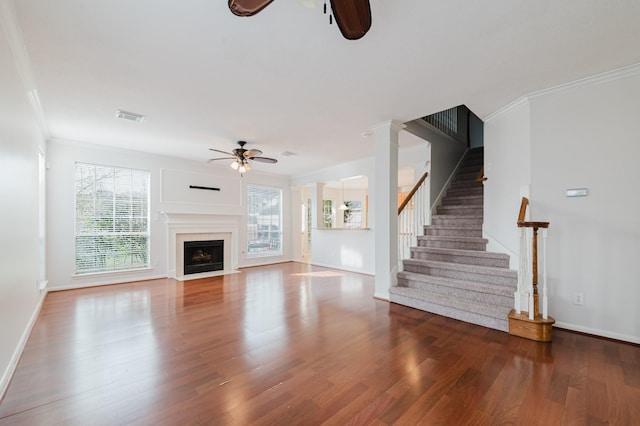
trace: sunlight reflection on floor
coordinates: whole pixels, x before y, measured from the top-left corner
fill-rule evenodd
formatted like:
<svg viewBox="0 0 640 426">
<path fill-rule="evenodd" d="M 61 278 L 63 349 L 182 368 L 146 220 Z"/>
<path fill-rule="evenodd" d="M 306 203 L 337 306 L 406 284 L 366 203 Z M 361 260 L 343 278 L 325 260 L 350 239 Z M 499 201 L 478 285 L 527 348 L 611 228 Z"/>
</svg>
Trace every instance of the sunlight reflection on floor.
<svg viewBox="0 0 640 426">
<path fill-rule="evenodd" d="M 291 276 L 299 276 L 318 277 L 335 277 L 344 276 L 345 274 L 333 271 L 316 271 L 312 272 L 300 273 L 291 274 Z"/>
</svg>

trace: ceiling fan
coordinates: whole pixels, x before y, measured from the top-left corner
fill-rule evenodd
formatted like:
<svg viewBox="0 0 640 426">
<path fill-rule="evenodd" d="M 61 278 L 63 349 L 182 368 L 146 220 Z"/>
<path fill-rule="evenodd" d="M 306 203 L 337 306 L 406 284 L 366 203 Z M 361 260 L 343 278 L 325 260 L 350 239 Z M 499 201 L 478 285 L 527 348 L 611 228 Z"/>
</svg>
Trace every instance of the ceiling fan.
<svg viewBox="0 0 640 426">
<path fill-rule="evenodd" d="M 356 40 L 361 38 L 367 33 L 371 26 L 371 12 L 369 0 L 330 0 L 331 10 L 338 26 L 344 37 L 349 40 Z M 231 12 L 237 16 L 245 17 L 257 14 L 274 1 L 272 0 L 228 0 L 228 6 Z M 307 7 L 315 7 L 316 0 L 298 0 L 298 2 Z M 325 0 L 324 9 L 324 13 L 327 13 L 326 0 Z M 330 24 L 333 18 L 330 15 Z"/>
<path fill-rule="evenodd" d="M 215 158 L 207 160 L 207 163 L 220 160 L 234 160 L 230 165 L 233 169 L 238 171 L 242 174 L 252 169 L 250 161 L 254 161 L 273 164 L 278 162 L 276 159 L 262 156 L 262 151 L 257 149 L 245 149 L 246 141 L 238 141 L 239 148 L 234 149 L 231 153 L 229 152 L 223 151 L 216 149 L 210 148 L 210 150 L 227 155 L 229 157 Z"/>
</svg>

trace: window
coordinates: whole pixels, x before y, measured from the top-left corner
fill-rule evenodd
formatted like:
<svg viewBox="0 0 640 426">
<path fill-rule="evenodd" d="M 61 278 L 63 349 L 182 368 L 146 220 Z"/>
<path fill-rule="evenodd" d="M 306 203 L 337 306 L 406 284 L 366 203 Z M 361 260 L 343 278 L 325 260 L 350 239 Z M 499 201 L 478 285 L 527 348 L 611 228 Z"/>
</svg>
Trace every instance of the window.
<svg viewBox="0 0 640 426">
<path fill-rule="evenodd" d="M 333 228 L 335 223 L 335 211 L 333 207 L 333 200 L 323 200 L 323 227 L 328 228 Z"/>
<path fill-rule="evenodd" d="M 362 205 L 361 201 L 346 201 L 344 202 L 347 207 L 344 211 L 343 220 L 343 226 L 346 228 L 362 228 Z"/>
<path fill-rule="evenodd" d="M 75 222 L 76 274 L 129 270 L 149 267 L 149 172 L 145 171 L 88 164 L 76 163 L 75 178 L 76 211 Z"/>
<path fill-rule="evenodd" d="M 247 185 L 247 215 L 248 255 L 252 257 L 263 256 L 274 256 L 282 254 L 282 236 L 281 232 L 282 222 L 282 191 L 281 189 Z"/>
</svg>

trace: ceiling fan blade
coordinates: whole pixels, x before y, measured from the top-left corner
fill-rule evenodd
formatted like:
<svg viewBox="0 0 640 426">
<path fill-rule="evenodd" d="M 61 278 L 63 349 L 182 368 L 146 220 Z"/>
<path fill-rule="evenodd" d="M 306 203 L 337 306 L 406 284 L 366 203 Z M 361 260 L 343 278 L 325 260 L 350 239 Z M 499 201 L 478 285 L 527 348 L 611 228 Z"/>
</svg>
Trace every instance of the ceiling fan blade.
<svg viewBox="0 0 640 426">
<path fill-rule="evenodd" d="M 367 33 L 371 26 L 371 12 L 369 0 L 331 0 L 331 7 L 337 24 L 344 37 L 349 40 L 356 40 L 361 38 Z"/>
<path fill-rule="evenodd" d="M 237 158 L 233 157 L 225 157 L 221 158 L 215 158 L 206 160 L 207 163 L 214 162 L 212 161 L 225 160 L 234 160 Z"/>
<path fill-rule="evenodd" d="M 232 153 L 223 151 L 216 149 L 214 149 L 210 148 L 209 150 L 213 151 L 227 155 L 231 156 L 235 155 Z"/>
<path fill-rule="evenodd" d="M 272 158 L 264 157 L 249 157 L 249 159 L 255 161 L 265 163 L 269 163 L 274 164 L 272 163 L 277 163 L 277 160 Z"/>
<path fill-rule="evenodd" d="M 230 10 L 234 15 L 243 17 L 248 16 L 252 16 L 258 13 L 270 4 L 274 0 L 228 0 L 228 6 Z"/>
<path fill-rule="evenodd" d="M 254 157 L 262 155 L 263 152 L 261 150 L 255 149 L 248 149 L 250 150 L 246 150 L 243 155 L 246 158 Z"/>
</svg>

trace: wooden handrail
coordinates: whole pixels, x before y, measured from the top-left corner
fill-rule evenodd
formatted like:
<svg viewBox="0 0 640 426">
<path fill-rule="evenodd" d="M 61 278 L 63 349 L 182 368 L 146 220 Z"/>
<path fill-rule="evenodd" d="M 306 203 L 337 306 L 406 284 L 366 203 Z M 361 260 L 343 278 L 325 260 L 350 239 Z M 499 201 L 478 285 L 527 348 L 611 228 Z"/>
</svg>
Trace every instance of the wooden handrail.
<svg viewBox="0 0 640 426">
<path fill-rule="evenodd" d="M 484 176 L 484 167 L 483 165 L 476 176 L 475 181 L 480 182 L 488 181 L 487 180 L 488 178 Z"/>
<path fill-rule="evenodd" d="M 527 207 L 529 203 L 528 199 L 526 197 L 522 197 L 521 204 L 518 216 L 517 223 L 518 223 L 518 227 L 521 227 L 520 223 L 524 223 L 525 216 Z"/>
<path fill-rule="evenodd" d="M 400 214 L 409 203 L 414 195 L 427 177 L 429 172 L 425 172 L 419 180 L 414 186 L 408 195 L 403 201 L 399 207 L 398 208 L 398 215 Z"/>
<path fill-rule="evenodd" d="M 536 228 L 534 229 L 543 228 L 549 228 L 549 222 L 543 222 L 525 221 L 526 210 L 529 204 L 529 200 L 525 197 L 522 198 L 520 209 L 518 217 L 517 226 L 519 227 Z"/>
</svg>

